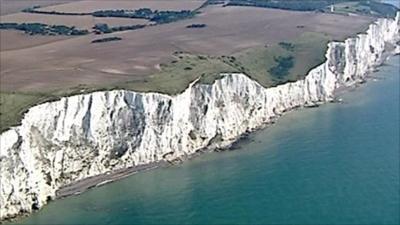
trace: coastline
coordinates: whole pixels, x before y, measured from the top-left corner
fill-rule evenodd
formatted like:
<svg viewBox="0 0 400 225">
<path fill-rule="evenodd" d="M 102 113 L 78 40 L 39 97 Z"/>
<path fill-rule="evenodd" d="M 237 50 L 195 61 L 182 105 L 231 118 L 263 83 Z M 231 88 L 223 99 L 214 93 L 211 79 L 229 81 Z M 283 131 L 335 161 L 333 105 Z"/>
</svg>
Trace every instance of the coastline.
<svg viewBox="0 0 400 225">
<path fill-rule="evenodd" d="M 209 152 L 219 152 L 232 151 L 238 149 L 242 144 L 253 141 L 248 137 L 259 131 L 266 129 L 271 128 L 279 118 L 279 117 L 274 120 L 264 124 L 260 127 L 254 130 L 244 133 L 240 137 L 229 145 L 223 148 L 206 148 L 197 150 L 196 152 L 183 158 L 177 159 L 173 161 L 161 161 L 132 167 L 90 177 L 74 182 L 62 187 L 56 192 L 56 199 L 64 198 L 69 196 L 78 195 L 88 190 L 113 182 L 123 179 L 129 176 L 134 175 L 139 172 L 144 172 L 148 170 L 157 169 L 175 165 L 195 158 Z M 335 99 L 324 103 L 314 105 L 295 108 L 283 113 L 281 116 L 287 113 L 292 113 L 298 110 L 304 110 L 308 108 L 313 108 L 318 107 L 323 104 L 341 104 L 343 103 L 340 96 L 350 92 L 355 91 L 359 88 L 361 88 L 368 82 L 375 81 L 376 77 L 366 75 L 364 80 L 351 86 L 345 87 L 336 90 L 335 95 Z M 389 60 L 391 56 L 398 56 L 397 52 L 392 54 L 388 53 L 382 63 L 378 68 L 386 66 L 385 63 Z M 376 70 L 371 73 L 377 72 Z"/>
<path fill-rule="evenodd" d="M 382 78 L 376 81 L 370 80 L 355 91 L 346 93 L 342 96 L 344 104 L 325 104 L 318 107 L 285 114 L 270 128 L 253 132 L 249 137 L 249 141 L 240 146 L 237 151 L 211 152 L 178 165 L 147 171 L 98 188 L 92 189 L 78 196 L 73 196 L 51 202 L 41 210 L 10 224 L 46 224 L 50 221 L 55 224 L 128 224 L 135 220 L 137 224 L 163 223 L 167 221 L 172 224 L 218 224 L 217 218 L 222 219 L 228 223 L 245 223 L 257 221 L 264 224 L 292 224 L 298 222 L 302 223 L 335 224 L 353 221 L 362 222 L 397 224 L 399 195 L 397 189 L 399 185 L 397 172 L 399 159 L 398 144 L 398 117 L 399 95 L 398 57 L 393 57 L 373 76 Z"/>
<path fill-rule="evenodd" d="M 56 193 L 56 199 L 60 199 L 65 197 L 74 195 L 78 195 L 92 188 L 98 187 L 106 184 L 112 182 L 122 179 L 128 176 L 133 175 L 139 172 L 143 172 L 148 170 L 167 166 L 169 163 L 161 161 L 162 162 L 156 162 L 143 165 L 140 165 L 124 169 L 122 169 L 108 173 L 86 178 L 69 184 L 58 189 Z"/>
<path fill-rule="evenodd" d="M 175 155 L 168 161 L 175 162 L 179 162 L 196 156 L 201 153 L 217 149 L 216 151 L 223 149 L 229 149 L 234 148 L 235 144 L 239 141 L 241 137 L 245 137 L 247 133 L 253 132 L 257 130 L 266 128 L 269 124 L 273 124 L 275 120 L 288 111 L 293 111 L 305 107 L 314 107 L 327 102 L 331 102 L 335 100 L 329 93 L 326 95 L 318 93 L 320 91 L 317 87 L 317 95 L 309 101 L 294 103 L 289 102 L 288 105 L 281 106 L 281 109 L 275 112 L 275 108 L 272 110 L 275 114 L 267 120 L 258 120 L 256 123 L 235 132 L 226 139 L 218 140 L 218 133 L 214 135 L 211 135 L 209 140 L 204 143 L 208 144 L 204 147 L 200 145 L 187 152 L 183 151 L 179 155 Z M 57 187 L 57 186 L 53 187 L 56 198 L 62 198 L 94 187 L 97 185 L 102 185 L 109 182 L 120 179 L 137 172 L 158 167 L 164 164 L 159 162 L 150 162 L 150 164 L 142 164 L 142 166 L 123 168 L 124 164 L 120 165 L 114 169 L 113 167 L 104 173 L 91 176 L 81 179 L 68 185 Z M 356 74 L 358 75 L 350 85 L 343 85 L 343 90 L 356 86 L 360 83 L 363 83 L 368 78 L 367 74 Z M 40 197 L 48 200 L 41 199 L 38 200 L 45 202 L 44 203 L 33 201 L 36 207 L 40 208 L 50 199 L 48 194 L 52 191 L 43 193 Z M 265 91 L 280 90 L 286 88 L 290 91 L 290 87 L 295 86 L 300 82 L 293 82 L 295 83 L 285 84 L 278 88 L 265 89 Z M 335 90 L 329 80 L 319 82 L 326 82 L 329 84 L 323 83 L 328 86 L 326 88 L 329 92 L 332 88 Z M 319 67 L 316 68 L 318 74 L 323 69 Z M 242 81 L 243 77 L 239 77 L 237 81 L 238 82 Z M 222 82 L 232 82 L 231 80 L 227 79 Z M 154 93 L 151 98 L 159 97 Z M 189 95 L 193 91 L 189 88 Z M 365 73 L 370 72 L 368 67 Z M 317 75 L 311 74 L 310 78 Z M 162 156 L 168 155 L 170 153 L 167 153 Z M 320 77 L 316 77 L 315 79 L 320 79 Z M 257 85 L 252 83 L 248 85 Z M 184 96 L 180 98 L 185 98 L 188 96 Z M 375 67 L 379 65 L 371 65 Z M 239 132 L 239 136 L 235 134 Z M 213 142 L 217 139 L 216 143 Z M 25 213 L 30 213 L 29 211 Z"/>
</svg>

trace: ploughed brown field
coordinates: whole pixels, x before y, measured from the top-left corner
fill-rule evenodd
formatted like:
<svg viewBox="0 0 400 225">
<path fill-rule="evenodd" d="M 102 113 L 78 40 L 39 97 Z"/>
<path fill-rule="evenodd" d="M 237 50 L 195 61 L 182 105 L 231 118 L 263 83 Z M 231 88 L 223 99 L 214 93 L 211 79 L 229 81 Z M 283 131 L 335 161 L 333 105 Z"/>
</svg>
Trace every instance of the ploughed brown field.
<svg viewBox="0 0 400 225">
<path fill-rule="evenodd" d="M 168 63 L 175 58 L 171 55 L 177 51 L 216 56 L 233 54 L 252 47 L 263 47 L 286 40 L 291 40 L 307 32 L 316 32 L 326 34 L 331 39 L 343 39 L 365 30 L 372 19 L 368 17 L 356 16 L 348 16 L 311 12 L 300 12 L 261 8 L 208 6 L 198 15 L 194 18 L 173 23 L 148 27 L 138 30 L 113 33 L 107 35 L 122 37 L 121 41 L 96 44 L 91 44 L 91 40 L 108 36 L 92 34 L 78 37 L 66 37 L 30 36 L 17 31 L 1 31 L 1 56 L 0 87 L 2 91 L 42 91 L 73 87 L 80 85 L 103 85 L 134 80 L 139 81 L 156 72 L 160 69 L 160 64 Z M 74 1 L 70 3 L 41 8 L 41 10 L 72 12 L 84 12 L 102 9 L 138 8 L 147 7 L 154 9 L 193 9 L 201 5 L 202 1 L 167 0 L 157 1 L 98 1 Z M 30 22 L 59 23 L 81 27 L 89 27 L 98 22 L 105 22 L 111 25 L 130 25 L 139 23 L 137 19 L 110 18 L 92 18 L 84 16 L 54 16 L 35 14 L 17 13 L 3 16 L 7 22 Z M 185 26 L 195 24 L 207 24 L 207 27 L 199 29 L 189 29 Z"/>
<path fill-rule="evenodd" d="M 192 10 L 201 6 L 204 0 L 82 0 L 80 1 L 72 2 L 68 4 L 50 6 L 40 10 L 47 11 L 70 12 L 75 12 L 84 13 L 91 12 L 99 10 L 118 9 L 131 9 L 146 8 L 150 8 L 154 10 Z"/>
<path fill-rule="evenodd" d="M 0 11 L 0 15 L 5 15 L 19 12 L 24 9 L 30 7 L 37 5 L 44 6 L 49 6 L 54 5 L 63 4 L 76 1 L 81 1 L 79 0 L 0 0 L 0 6 L 1 4 Z"/>
</svg>

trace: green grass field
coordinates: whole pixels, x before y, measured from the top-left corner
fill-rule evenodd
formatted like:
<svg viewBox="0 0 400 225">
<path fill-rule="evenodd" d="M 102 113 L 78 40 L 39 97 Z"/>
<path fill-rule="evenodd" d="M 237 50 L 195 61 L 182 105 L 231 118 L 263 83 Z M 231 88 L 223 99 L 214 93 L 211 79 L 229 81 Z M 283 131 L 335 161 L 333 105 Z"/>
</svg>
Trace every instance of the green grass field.
<svg viewBox="0 0 400 225">
<path fill-rule="evenodd" d="M 385 4 L 381 2 L 377 1 L 350 1 L 348 2 L 343 2 L 334 4 L 334 13 L 341 14 L 349 14 L 349 13 L 369 16 L 386 17 L 394 17 L 396 13 L 397 9 L 393 6 L 389 4 Z M 330 9 L 330 6 L 325 8 L 325 11 L 329 12 L 331 8 Z"/>
<path fill-rule="evenodd" d="M 0 92 L 0 131 L 4 131 L 8 127 L 17 125 L 20 121 L 23 114 L 26 110 L 34 105 L 47 99 L 47 97 L 40 94 L 11 93 Z"/>
<path fill-rule="evenodd" d="M 244 72 L 264 86 L 269 87 L 289 81 L 301 79 L 307 74 L 309 70 L 324 62 L 325 60 L 325 54 L 329 37 L 323 34 L 315 33 L 306 33 L 294 40 L 287 41 L 284 43 L 290 43 L 294 46 L 293 50 L 288 49 L 278 44 L 277 45 L 265 46 L 261 48 L 250 49 L 236 55 L 237 60 L 246 68 Z M 289 68 L 289 72 L 288 75 L 282 77 L 271 74 L 270 70 L 277 65 L 276 58 L 281 57 L 289 57 L 293 55 L 294 63 L 293 67 Z"/>
<path fill-rule="evenodd" d="M 170 63 L 161 66 L 161 71 L 151 75 L 143 81 L 136 81 L 120 83 L 112 87 L 112 89 L 124 89 L 145 92 L 158 92 L 172 95 L 180 93 L 186 89 L 190 83 L 200 77 L 203 83 L 209 83 L 215 80 L 221 72 L 235 72 L 237 69 L 223 61 L 221 57 L 213 57 L 201 55 L 193 55 L 185 53 L 175 53 L 174 55 L 176 59 Z"/>
<path fill-rule="evenodd" d="M 80 86 L 70 89 L 60 90 L 44 93 L 12 93 L 0 92 L 0 130 L 3 131 L 12 126 L 18 125 L 24 113 L 31 107 L 43 102 L 57 99 L 63 96 L 68 96 L 77 94 L 103 90 L 123 89 L 144 92 L 156 92 L 174 95 L 180 93 L 186 89 L 190 83 L 199 78 L 201 83 L 211 83 L 220 78 L 220 73 L 241 72 L 246 74 L 257 81 L 266 88 L 290 81 L 301 79 L 307 74 L 310 69 L 320 64 L 325 60 L 324 56 L 329 37 L 323 34 L 317 33 L 304 33 L 303 35 L 293 40 L 285 40 L 284 43 L 254 48 L 229 56 L 224 56 L 214 57 L 202 55 L 195 55 L 180 52 L 174 53 L 175 60 L 167 64 L 161 66 L 160 72 L 150 75 L 143 80 L 117 83 L 106 86 Z M 273 67 L 277 67 L 279 57 L 289 57 L 293 58 L 293 64 L 289 68 L 285 68 L 287 74 L 283 76 L 276 76 L 270 72 Z"/>
</svg>

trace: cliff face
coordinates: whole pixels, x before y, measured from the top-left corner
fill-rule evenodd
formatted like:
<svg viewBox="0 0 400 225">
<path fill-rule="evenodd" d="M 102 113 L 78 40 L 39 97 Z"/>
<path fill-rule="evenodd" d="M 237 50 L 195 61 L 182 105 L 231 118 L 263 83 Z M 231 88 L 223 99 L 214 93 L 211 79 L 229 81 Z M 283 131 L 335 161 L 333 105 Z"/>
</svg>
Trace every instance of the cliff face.
<svg viewBox="0 0 400 225">
<path fill-rule="evenodd" d="M 266 89 L 243 74 L 225 74 L 223 78 L 210 85 L 193 83 L 187 90 L 175 97 L 156 93 L 139 93 L 121 90 L 94 93 L 63 98 L 59 101 L 42 104 L 32 108 L 26 113 L 21 125 L 2 133 L 0 137 L 0 220 L 28 212 L 41 207 L 50 199 L 54 197 L 57 189 L 74 181 L 115 170 L 165 160 L 171 160 L 189 155 L 203 148 L 225 147 L 235 141 L 241 134 L 258 128 L 291 109 L 298 107 L 317 104 L 332 100 L 336 89 L 362 81 L 366 75 L 382 62 L 385 48 L 395 45 L 400 39 L 400 12 L 395 19 L 380 19 L 370 26 L 366 34 L 361 34 L 344 42 L 330 42 L 326 55 L 326 62 L 309 72 L 305 79 Z"/>
</svg>

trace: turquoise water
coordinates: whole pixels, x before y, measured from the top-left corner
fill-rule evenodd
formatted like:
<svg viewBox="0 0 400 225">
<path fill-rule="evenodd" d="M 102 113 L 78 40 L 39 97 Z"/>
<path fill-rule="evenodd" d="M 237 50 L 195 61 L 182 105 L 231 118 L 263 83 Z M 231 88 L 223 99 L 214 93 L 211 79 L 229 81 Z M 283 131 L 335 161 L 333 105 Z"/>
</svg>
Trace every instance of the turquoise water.
<svg viewBox="0 0 400 225">
<path fill-rule="evenodd" d="M 285 115 L 273 127 L 258 132 L 251 136 L 251 142 L 242 144 L 241 149 L 222 153 L 209 153 L 181 165 L 141 173 L 111 184 L 91 190 L 81 195 L 53 202 L 37 213 L 18 222 L 26 224 L 203 224 L 241 224 L 245 223 L 260 224 L 399 224 L 399 81 L 400 57 L 391 58 L 390 65 L 384 67 L 374 76 L 385 77 L 381 80 L 368 82 L 360 88 L 343 95 L 344 104 L 329 104 L 316 108 L 302 110 Z"/>
</svg>

